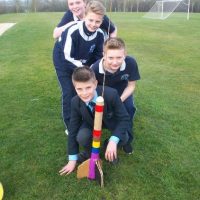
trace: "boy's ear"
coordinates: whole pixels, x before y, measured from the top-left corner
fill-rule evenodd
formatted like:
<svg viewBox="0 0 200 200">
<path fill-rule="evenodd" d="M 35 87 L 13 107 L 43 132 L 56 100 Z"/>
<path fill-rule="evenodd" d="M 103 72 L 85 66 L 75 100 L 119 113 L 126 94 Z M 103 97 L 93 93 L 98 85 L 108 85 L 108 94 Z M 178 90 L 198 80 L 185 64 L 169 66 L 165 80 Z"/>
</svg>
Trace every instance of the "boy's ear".
<svg viewBox="0 0 200 200">
<path fill-rule="evenodd" d="M 75 88 L 75 84 L 73 79 L 72 78 L 72 83 Z"/>
<path fill-rule="evenodd" d="M 127 55 L 127 50 L 124 50 L 124 59 Z"/>
<path fill-rule="evenodd" d="M 97 79 L 95 82 L 96 88 L 98 84 L 98 83 Z"/>
<path fill-rule="evenodd" d="M 95 88 L 96 90 L 98 83 L 98 81 L 96 80 L 94 82 Z"/>
</svg>

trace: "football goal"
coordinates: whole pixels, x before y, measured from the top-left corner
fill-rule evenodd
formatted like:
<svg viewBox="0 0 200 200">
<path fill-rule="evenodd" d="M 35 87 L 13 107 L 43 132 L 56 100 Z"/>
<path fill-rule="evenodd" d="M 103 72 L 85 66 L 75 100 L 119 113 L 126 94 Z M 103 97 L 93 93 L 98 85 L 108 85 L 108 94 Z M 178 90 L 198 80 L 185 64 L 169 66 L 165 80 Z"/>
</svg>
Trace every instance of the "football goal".
<svg viewBox="0 0 200 200">
<path fill-rule="evenodd" d="M 189 21 L 189 16 L 190 0 L 186 3 L 185 0 L 159 0 L 157 1 L 156 1 L 152 8 L 149 11 L 149 12 L 144 15 L 144 17 L 149 18 L 157 19 L 161 19 L 163 20 L 169 17 L 172 13 L 176 11 L 177 12 L 186 12 L 187 14 L 187 18 Z"/>
</svg>

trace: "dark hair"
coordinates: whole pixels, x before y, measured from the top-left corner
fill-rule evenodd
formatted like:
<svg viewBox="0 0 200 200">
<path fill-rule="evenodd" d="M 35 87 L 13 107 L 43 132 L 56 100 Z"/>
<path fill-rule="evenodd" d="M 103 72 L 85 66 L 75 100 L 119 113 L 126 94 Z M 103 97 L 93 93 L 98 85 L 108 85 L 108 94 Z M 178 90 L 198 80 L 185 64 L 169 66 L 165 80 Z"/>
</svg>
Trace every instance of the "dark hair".
<svg viewBox="0 0 200 200">
<path fill-rule="evenodd" d="M 94 71 L 89 67 L 87 66 L 82 66 L 84 67 L 79 67 L 75 69 L 72 75 L 72 81 L 75 82 L 73 81 L 78 82 L 86 82 L 92 80 L 94 80 L 95 82 L 96 79 Z"/>
</svg>

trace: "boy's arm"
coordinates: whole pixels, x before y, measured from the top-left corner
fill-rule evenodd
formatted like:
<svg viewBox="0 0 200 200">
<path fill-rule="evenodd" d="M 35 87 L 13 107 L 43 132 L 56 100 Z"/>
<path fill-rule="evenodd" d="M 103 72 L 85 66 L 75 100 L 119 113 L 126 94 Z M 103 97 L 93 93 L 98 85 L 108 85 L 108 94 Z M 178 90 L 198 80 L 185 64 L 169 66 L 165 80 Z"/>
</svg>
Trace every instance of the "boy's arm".
<svg viewBox="0 0 200 200">
<path fill-rule="evenodd" d="M 129 81 L 127 86 L 124 90 L 120 98 L 121 98 L 122 103 L 123 102 L 131 95 L 132 95 L 135 89 L 136 85 L 136 81 Z"/>
<path fill-rule="evenodd" d="M 53 32 L 53 38 L 55 39 L 59 38 L 64 30 L 74 23 L 75 22 L 70 22 L 60 27 L 56 27 Z"/>
<path fill-rule="evenodd" d="M 105 107 L 104 114 L 104 119 L 103 117 L 105 127 L 112 131 L 111 132 L 111 137 L 114 136 L 120 139 L 118 140 L 121 140 L 124 136 L 124 135 L 127 131 L 131 131 L 132 127 L 132 123 L 130 119 L 130 117 L 123 103 L 122 102 L 118 93 L 117 90 L 109 87 L 105 87 L 104 92 Z"/>
<path fill-rule="evenodd" d="M 79 129 L 81 121 L 81 114 L 80 116 L 79 111 L 78 104 L 79 106 L 78 99 L 74 97 L 71 102 L 71 115 L 69 131 L 68 144 L 68 148 L 69 160 L 68 162 L 59 172 L 60 175 L 67 175 L 71 173 L 75 168 L 77 162 L 79 149 L 79 146 L 76 140 L 77 133 Z"/>
<path fill-rule="evenodd" d="M 113 38 L 117 37 L 117 28 L 115 26 L 115 30 L 111 33 L 110 32 L 110 37 Z"/>
<path fill-rule="evenodd" d="M 64 15 L 61 20 L 57 26 L 57 27 L 54 28 L 53 34 L 53 38 L 56 39 L 60 37 L 62 33 L 66 28 L 66 26 L 69 22 L 73 21 L 72 15 L 69 10 L 64 14 Z"/>
<path fill-rule="evenodd" d="M 106 31 L 109 36 L 110 34 L 110 37 L 117 37 L 117 28 L 109 18 L 105 15 L 104 16 L 103 21 L 100 27 L 102 29 Z"/>
<path fill-rule="evenodd" d="M 62 33 L 65 29 L 65 27 L 63 26 L 61 27 L 55 27 L 53 33 L 53 38 L 56 39 L 60 37 Z"/>
<path fill-rule="evenodd" d="M 79 148 L 77 141 L 76 143 L 76 138 L 78 130 L 80 126 L 80 116 L 78 112 L 77 111 L 77 102 L 75 99 L 74 101 L 72 100 L 70 125 L 69 129 L 68 146 L 69 161 L 68 162 L 59 172 L 60 175 L 67 175 L 74 171 L 74 169 L 75 169 L 78 157 L 78 146 Z"/>
<path fill-rule="evenodd" d="M 114 120 L 114 122 L 115 126 L 111 136 L 105 153 L 105 158 L 110 161 L 113 161 L 116 157 L 117 159 L 117 145 L 123 135 L 121 134 L 124 134 L 129 130 L 131 129 L 131 124 L 129 116 L 118 94 L 116 90 L 114 90 L 109 92 L 109 97 L 111 97 L 107 99 L 107 104 L 111 104 L 109 105 L 113 108 L 112 110 L 114 114 L 113 118 L 110 120 Z"/>
<path fill-rule="evenodd" d="M 136 85 L 136 81 L 140 79 L 140 76 L 137 63 L 135 59 L 133 57 L 127 56 L 126 56 L 125 60 L 127 71 L 128 75 L 129 73 L 128 83 L 127 87 L 126 87 L 121 95 L 121 97 L 120 97 L 123 103 L 130 95 L 132 95 L 135 90 Z"/>
<path fill-rule="evenodd" d="M 79 152 L 79 145 L 76 139 L 77 135 L 78 132 L 82 122 L 82 117 L 80 112 L 79 103 L 80 103 L 78 98 L 76 95 L 71 101 L 71 106 L 70 123 L 69 127 L 68 144 L 68 150 L 69 160 L 77 160 L 77 157 L 75 157 Z"/>
<path fill-rule="evenodd" d="M 67 34 L 65 43 L 64 48 L 64 55 L 66 60 L 70 62 L 77 67 L 82 67 L 83 65 L 81 61 L 79 60 L 77 60 L 72 57 L 71 58 L 71 53 L 74 48 L 74 40 L 76 43 L 76 38 L 72 38 L 76 36 L 72 36 L 72 34 L 69 34 L 69 31 Z M 75 24 L 74 26 L 76 26 Z M 70 27 L 69 29 L 71 29 Z"/>
</svg>

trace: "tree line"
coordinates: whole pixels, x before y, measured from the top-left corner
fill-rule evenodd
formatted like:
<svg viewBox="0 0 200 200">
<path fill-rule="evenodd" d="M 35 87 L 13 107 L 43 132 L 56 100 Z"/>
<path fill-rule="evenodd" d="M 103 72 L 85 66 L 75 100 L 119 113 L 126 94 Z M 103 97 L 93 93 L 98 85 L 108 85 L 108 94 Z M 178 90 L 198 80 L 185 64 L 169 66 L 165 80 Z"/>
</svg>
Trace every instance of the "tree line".
<svg viewBox="0 0 200 200">
<path fill-rule="evenodd" d="M 31 12 L 56 12 L 60 11 L 61 12 L 66 11 L 67 7 L 67 1 L 65 0 L 0 0 L 0 14 L 5 13 L 10 13 Z M 157 0 L 101 0 L 104 5 L 105 5 L 107 12 L 146 12 L 153 6 L 156 1 Z M 190 12 L 200 12 L 200 1 L 198 0 L 190 0 Z M 187 6 L 189 0 L 182 0 L 184 1 L 182 7 L 186 6 L 185 7 L 185 11 Z M 184 9 L 180 10 L 183 11 Z"/>
</svg>

